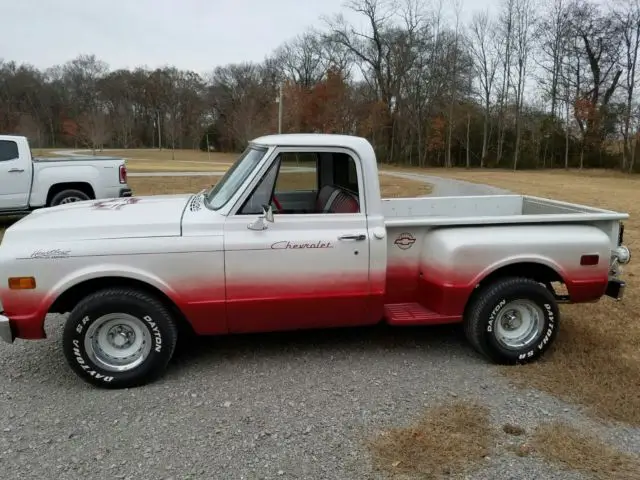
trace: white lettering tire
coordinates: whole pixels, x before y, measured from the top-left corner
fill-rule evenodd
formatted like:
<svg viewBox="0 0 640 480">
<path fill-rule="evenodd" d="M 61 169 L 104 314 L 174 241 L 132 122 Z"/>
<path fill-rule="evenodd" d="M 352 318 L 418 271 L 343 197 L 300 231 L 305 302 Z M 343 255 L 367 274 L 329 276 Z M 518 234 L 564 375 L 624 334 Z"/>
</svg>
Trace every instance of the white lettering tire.
<svg viewBox="0 0 640 480">
<path fill-rule="evenodd" d="M 126 388 L 138 386 L 148 383 L 160 377 L 164 372 L 174 352 L 177 340 L 177 326 L 168 309 L 155 297 L 146 293 L 128 288 L 108 288 L 89 295 L 79 302 L 72 311 L 64 327 L 63 340 L 63 350 L 67 361 L 73 370 L 84 380 L 94 385 L 109 388 Z"/>
<path fill-rule="evenodd" d="M 477 351 L 498 364 L 522 364 L 534 361 L 547 351 L 557 336 L 560 316 L 558 306 L 551 292 L 541 284 L 531 279 L 511 277 L 500 279 L 488 285 L 475 295 L 465 313 L 464 326 L 467 339 Z"/>
</svg>

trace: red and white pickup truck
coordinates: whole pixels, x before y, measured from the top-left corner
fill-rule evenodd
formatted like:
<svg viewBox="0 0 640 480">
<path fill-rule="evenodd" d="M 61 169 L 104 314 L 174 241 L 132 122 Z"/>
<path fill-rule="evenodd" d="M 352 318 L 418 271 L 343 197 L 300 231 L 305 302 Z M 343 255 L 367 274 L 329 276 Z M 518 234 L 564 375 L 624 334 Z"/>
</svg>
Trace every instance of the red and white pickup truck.
<svg viewBox="0 0 640 480">
<path fill-rule="evenodd" d="M 631 254 L 623 244 L 622 213 L 528 196 L 502 195 L 381 199 L 375 152 L 364 138 L 337 135 L 303 134 L 269 136 L 255 139 L 215 186 L 198 194 L 136 197 L 76 203 L 35 211 L 8 228 L 0 248 L 0 298 L 4 312 L 0 318 L 0 334 L 4 340 L 45 338 L 46 313 L 68 313 L 61 346 L 72 369 L 92 384 L 115 388 L 140 385 L 160 376 L 172 357 L 181 325 L 200 335 L 371 325 L 383 320 L 397 326 L 463 323 L 470 344 L 495 363 L 512 364 L 533 361 L 549 348 L 559 330 L 559 302 L 593 302 L 606 295 L 619 300 L 625 285 L 618 275 Z M 306 159 L 296 172 L 294 157 Z"/>
</svg>

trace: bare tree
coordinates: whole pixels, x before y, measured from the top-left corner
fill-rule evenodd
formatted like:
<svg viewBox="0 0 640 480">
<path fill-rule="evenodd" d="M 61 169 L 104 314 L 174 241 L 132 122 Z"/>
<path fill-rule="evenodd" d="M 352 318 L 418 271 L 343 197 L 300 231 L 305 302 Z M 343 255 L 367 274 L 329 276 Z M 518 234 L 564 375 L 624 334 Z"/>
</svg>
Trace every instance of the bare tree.
<svg viewBox="0 0 640 480">
<path fill-rule="evenodd" d="M 560 83 L 562 72 L 563 59 L 568 53 L 567 47 L 569 22 L 568 13 L 569 0 L 549 0 L 549 13 L 536 24 L 536 35 L 539 40 L 540 50 L 540 65 L 544 74 L 541 79 L 541 83 L 550 102 L 550 111 L 552 118 L 557 115 L 558 104 L 561 100 Z"/>
<path fill-rule="evenodd" d="M 499 96 L 498 132 L 498 136 L 496 158 L 496 163 L 499 164 L 502 158 L 506 131 L 506 109 L 508 108 L 509 94 L 511 87 L 511 76 L 513 45 L 514 28 L 515 0 L 503 0 L 503 9 L 499 17 L 500 35 L 500 40 L 502 44 L 502 85 Z"/>
<path fill-rule="evenodd" d="M 570 17 L 571 33 L 576 41 L 573 54 L 576 58 L 575 76 L 576 108 L 574 108 L 574 116 L 582 134 L 581 157 L 581 165 L 583 164 L 586 151 L 590 156 L 597 155 L 597 159 L 601 166 L 602 145 L 605 133 L 605 121 L 608 115 L 608 108 L 623 72 L 619 63 L 620 51 L 618 47 L 621 40 L 619 29 L 612 16 L 604 15 L 597 6 L 582 0 L 576 0 L 571 9 Z M 582 69 L 588 65 L 588 74 Z"/>
<path fill-rule="evenodd" d="M 455 26 L 452 50 L 452 54 L 450 57 L 451 65 L 450 69 L 449 96 L 448 125 L 447 140 L 445 163 L 445 167 L 452 167 L 451 153 L 452 149 L 452 138 L 454 126 L 454 107 L 456 102 L 457 86 L 455 79 L 457 78 L 458 70 L 458 54 L 460 27 L 460 19 L 462 4 L 461 0 L 454 0 L 454 10 Z"/>
<path fill-rule="evenodd" d="M 515 11 L 515 40 L 517 68 L 516 102 L 515 113 L 516 136 L 513 163 L 514 170 L 517 169 L 520 151 L 522 128 L 522 113 L 524 102 L 525 87 L 527 68 L 531 47 L 531 31 L 533 23 L 533 16 L 531 0 L 517 0 Z"/>
<path fill-rule="evenodd" d="M 346 4 L 349 9 L 364 16 L 368 27 L 362 31 L 357 30 L 346 22 L 343 16 L 339 15 L 328 21 L 330 31 L 327 38 L 346 49 L 358 60 L 358 64 L 365 79 L 376 93 L 378 101 L 384 105 L 386 119 L 384 127 L 386 161 L 393 161 L 394 136 L 398 111 L 399 92 L 404 79 L 416 60 L 413 49 L 413 42 L 421 27 L 423 19 L 420 13 L 419 3 L 415 0 L 405 0 L 402 8 L 397 0 L 351 0 Z"/>
<path fill-rule="evenodd" d="M 636 145 L 635 137 L 632 133 L 632 115 L 635 89 L 638 83 L 637 72 L 637 64 L 640 45 L 640 0 L 618 1 L 614 14 L 618 21 L 622 36 L 623 42 L 622 64 L 625 70 L 624 87 L 626 95 L 625 102 L 625 110 L 623 116 L 623 126 L 622 130 L 623 142 L 622 170 L 632 170 L 634 166 Z"/>
<path fill-rule="evenodd" d="M 481 87 L 481 93 L 484 110 L 482 150 L 480 165 L 482 168 L 486 161 L 488 153 L 489 130 L 491 107 L 491 102 L 498 63 L 497 53 L 494 49 L 495 44 L 492 40 L 492 36 L 495 30 L 495 25 L 490 19 L 488 12 L 485 10 L 474 15 L 471 22 L 470 31 L 469 45 L 474 61 L 474 69 Z"/>
</svg>

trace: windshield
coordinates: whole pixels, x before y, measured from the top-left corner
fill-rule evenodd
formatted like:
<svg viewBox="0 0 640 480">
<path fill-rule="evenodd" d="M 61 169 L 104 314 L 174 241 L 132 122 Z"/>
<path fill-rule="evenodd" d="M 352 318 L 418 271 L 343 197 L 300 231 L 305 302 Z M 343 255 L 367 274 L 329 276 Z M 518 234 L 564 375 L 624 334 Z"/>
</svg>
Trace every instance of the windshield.
<svg viewBox="0 0 640 480">
<path fill-rule="evenodd" d="M 262 159 L 267 151 L 267 148 L 261 148 L 252 146 L 247 148 L 220 180 L 217 184 L 212 187 L 210 191 L 206 193 L 206 198 L 210 208 L 217 210 L 226 204 L 253 171 Z"/>
</svg>

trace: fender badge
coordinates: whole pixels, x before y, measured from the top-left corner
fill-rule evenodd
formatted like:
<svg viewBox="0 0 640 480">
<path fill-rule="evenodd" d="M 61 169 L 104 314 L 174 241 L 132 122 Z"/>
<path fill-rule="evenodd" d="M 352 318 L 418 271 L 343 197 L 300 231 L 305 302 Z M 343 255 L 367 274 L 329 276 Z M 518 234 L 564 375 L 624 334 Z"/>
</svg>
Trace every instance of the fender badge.
<svg viewBox="0 0 640 480">
<path fill-rule="evenodd" d="M 412 247 L 416 240 L 416 239 L 411 233 L 405 232 L 399 235 L 394 242 L 394 244 L 404 251 Z"/>
</svg>

